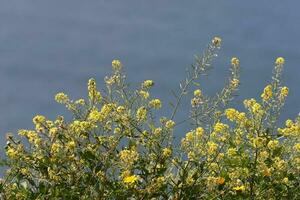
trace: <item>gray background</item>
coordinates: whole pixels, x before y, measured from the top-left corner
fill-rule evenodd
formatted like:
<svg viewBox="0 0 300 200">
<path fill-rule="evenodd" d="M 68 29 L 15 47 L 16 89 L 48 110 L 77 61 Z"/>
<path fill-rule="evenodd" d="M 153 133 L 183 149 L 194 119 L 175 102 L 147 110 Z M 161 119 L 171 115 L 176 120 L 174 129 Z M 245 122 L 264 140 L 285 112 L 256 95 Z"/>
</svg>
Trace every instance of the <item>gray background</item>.
<svg viewBox="0 0 300 200">
<path fill-rule="evenodd" d="M 136 0 L 116 1 L 90 0 L 86 1 L 78 0 L 0 0 L 0 146 L 4 146 L 5 132 L 14 132 L 21 128 L 32 128 L 32 117 L 36 114 L 43 114 L 52 119 L 59 114 L 66 114 L 62 106 L 55 103 L 53 97 L 58 91 L 64 91 L 75 99 L 86 95 L 86 83 L 89 77 L 97 78 L 99 87 L 103 86 L 103 77 L 110 72 L 111 59 L 118 58 L 123 62 L 131 82 L 136 85 L 141 81 L 148 78 L 154 79 L 157 86 L 152 95 L 163 98 L 165 106 L 171 98 L 167 96 L 170 90 L 178 88 L 178 81 L 184 78 L 184 71 L 193 61 L 193 56 L 204 49 L 213 36 L 218 35 L 223 38 L 223 46 L 218 58 L 214 63 L 215 69 L 205 80 L 202 85 L 206 93 L 211 94 L 221 88 L 226 78 L 231 56 L 237 56 L 241 59 L 242 73 L 242 83 L 238 98 L 234 103 L 240 105 L 243 98 L 258 97 L 264 86 L 270 79 L 274 61 L 277 56 L 282 56 L 286 57 L 285 74 L 285 82 L 290 88 L 291 92 L 281 119 L 289 117 L 295 118 L 300 110 L 299 95 L 300 52 L 299 41 L 300 25 L 299 1 L 263 0 L 242 1 L 238 0 L 192 0 L 186 1 L 176 0 Z M 184 108 L 188 107 L 188 101 Z"/>
</svg>

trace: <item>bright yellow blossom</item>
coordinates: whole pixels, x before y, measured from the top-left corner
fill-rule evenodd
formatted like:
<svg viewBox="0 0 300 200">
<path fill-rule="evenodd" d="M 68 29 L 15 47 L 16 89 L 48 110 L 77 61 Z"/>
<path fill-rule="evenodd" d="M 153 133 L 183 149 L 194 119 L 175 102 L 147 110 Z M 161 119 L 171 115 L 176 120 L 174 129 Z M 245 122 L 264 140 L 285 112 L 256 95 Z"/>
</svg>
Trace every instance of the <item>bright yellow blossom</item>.
<svg viewBox="0 0 300 200">
<path fill-rule="evenodd" d="M 149 96 L 149 92 L 142 90 L 140 92 L 139 90 L 139 95 L 145 99 L 147 99 Z"/>
<path fill-rule="evenodd" d="M 269 141 L 267 145 L 270 150 L 273 150 L 277 148 L 279 144 L 279 141 L 277 140 L 272 140 L 270 141 Z"/>
<path fill-rule="evenodd" d="M 244 185 L 240 185 L 242 186 L 237 186 L 233 187 L 233 190 L 238 191 L 245 191 L 245 189 L 246 189 Z"/>
<path fill-rule="evenodd" d="M 146 108 L 142 106 L 142 107 L 139 108 L 136 113 L 136 117 L 138 121 L 142 121 L 146 119 L 147 115 L 147 109 Z"/>
<path fill-rule="evenodd" d="M 238 66 L 240 62 L 238 58 L 234 57 L 231 59 L 231 64 L 235 66 Z"/>
<path fill-rule="evenodd" d="M 118 71 L 122 69 L 122 63 L 118 60 L 113 60 L 112 62 L 112 66 L 113 70 Z"/>
<path fill-rule="evenodd" d="M 62 104 L 66 104 L 69 100 L 68 96 L 62 92 L 61 92 L 55 95 L 55 101 Z"/>
<path fill-rule="evenodd" d="M 232 79 L 230 83 L 233 88 L 237 88 L 240 82 L 238 79 L 234 78 L 235 79 Z"/>
<path fill-rule="evenodd" d="M 88 85 L 88 93 L 90 100 L 94 103 L 101 101 L 102 97 L 100 93 L 97 89 L 96 83 L 95 79 L 91 78 L 90 80 L 89 78 Z"/>
<path fill-rule="evenodd" d="M 123 182 L 126 184 L 130 184 L 129 185 L 136 183 L 138 180 L 139 179 L 138 176 L 134 175 L 130 175 L 132 176 L 127 176 L 123 178 Z"/>
<path fill-rule="evenodd" d="M 280 97 L 283 98 L 287 97 L 289 93 L 289 88 L 287 87 L 282 87 L 280 91 Z"/>
<path fill-rule="evenodd" d="M 267 85 L 264 89 L 263 94 L 262 92 L 261 97 L 264 101 L 268 101 L 271 97 L 272 98 L 273 93 L 272 89 L 272 85 Z"/>
<path fill-rule="evenodd" d="M 228 125 L 218 122 L 217 122 L 214 127 L 214 131 L 217 132 L 222 132 L 226 130 L 227 128 L 228 130 Z"/>
<path fill-rule="evenodd" d="M 161 99 L 154 99 L 149 102 L 149 106 L 154 108 L 157 109 L 161 108 L 162 104 L 160 100 Z"/>
<path fill-rule="evenodd" d="M 194 91 L 194 96 L 197 97 L 201 97 L 202 93 L 200 89 L 198 89 Z"/>
<path fill-rule="evenodd" d="M 153 86 L 154 85 L 154 81 L 152 80 L 145 80 L 142 85 L 144 88 L 149 88 Z"/>
<path fill-rule="evenodd" d="M 167 129 L 171 129 L 175 126 L 175 122 L 172 120 L 168 120 L 165 125 Z"/>
<path fill-rule="evenodd" d="M 211 141 L 210 140 L 207 144 L 207 150 L 208 154 L 211 154 L 215 153 L 215 152 L 218 148 L 218 144 L 215 143 Z"/>
<path fill-rule="evenodd" d="M 163 151 L 163 155 L 164 157 L 168 157 L 172 154 L 172 150 L 169 148 L 164 148 Z"/>
<path fill-rule="evenodd" d="M 13 159 L 17 158 L 18 152 L 15 148 L 9 147 L 8 147 L 6 151 L 7 156 Z"/>
<path fill-rule="evenodd" d="M 295 151 L 300 152 L 300 143 L 298 143 L 294 145 L 293 148 Z"/>
<path fill-rule="evenodd" d="M 195 131 L 196 135 L 196 136 L 201 137 L 202 137 L 204 133 L 204 129 L 201 127 L 197 127 Z"/>
<path fill-rule="evenodd" d="M 278 57 L 275 62 L 276 65 L 283 65 L 285 63 L 285 59 L 282 57 Z"/>
</svg>

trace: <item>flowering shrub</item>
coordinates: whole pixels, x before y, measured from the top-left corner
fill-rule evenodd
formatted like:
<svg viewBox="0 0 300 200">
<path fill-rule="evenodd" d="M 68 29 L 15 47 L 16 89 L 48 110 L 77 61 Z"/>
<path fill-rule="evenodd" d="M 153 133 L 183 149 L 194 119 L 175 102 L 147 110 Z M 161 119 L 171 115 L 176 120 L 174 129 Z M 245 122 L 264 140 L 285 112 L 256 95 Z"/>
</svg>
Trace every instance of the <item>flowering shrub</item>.
<svg viewBox="0 0 300 200">
<path fill-rule="evenodd" d="M 88 81 L 88 99 L 71 100 L 65 93 L 58 93 L 54 99 L 73 113 L 73 118 L 70 122 L 59 116 L 53 121 L 39 115 L 33 118 L 35 130 L 18 130 L 19 139 L 8 134 L 6 150 L 7 158 L 5 162 L 8 168 L 0 186 L 2 199 L 168 199 L 172 200 L 187 199 L 300 199 L 300 116 L 294 120 L 287 119 L 285 127 L 277 127 L 278 116 L 289 92 L 288 88 L 282 85 L 281 80 L 284 59 L 280 57 L 276 59 L 272 79 L 262 92 L 261 100 L 249 99 L 244 100 L 245 111 L 237 110 L 228 106 L 239 86 L 239 58 L 231 58 L 231 76 L 222 90 L 213 97 L 209 97 L 201 91 L 198 79 L 210 69 L 212 61 L 221 45 L 221 38 L 215 37 L 201 56 L 196 56 L 195 62 L 188 71 L 186 79 L 181 82 L 179 92 L 174 94 L 177 100 L 172 104 L 169 118 L 157 116 L 156 111 L 164 105 L 160 99 L 151 96 L 150 91 L 155 85 L 153 80 L 145 80 L 137 90 L 129 90 L 121 62 L 117 60 L 112 61 L 113 73 L 105 79 L 105 90 L 99 91 L 93 78 Z M 184 97 L 192 91 L 190 110 L 185 120 L 177 122 L 175 117 Z M 178 146 L 175 142 L 177 126 L 184 123 L 191 126 Z"/>
</svg>

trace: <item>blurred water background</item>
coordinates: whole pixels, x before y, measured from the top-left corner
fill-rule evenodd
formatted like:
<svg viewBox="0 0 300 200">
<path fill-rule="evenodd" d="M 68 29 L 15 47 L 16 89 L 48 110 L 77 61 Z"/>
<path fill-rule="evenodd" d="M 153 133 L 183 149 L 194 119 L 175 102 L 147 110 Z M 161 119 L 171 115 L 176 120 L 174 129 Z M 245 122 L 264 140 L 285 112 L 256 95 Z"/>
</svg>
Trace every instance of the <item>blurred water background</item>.
<svg viewBox="0 0 300 200">
<path fill-rule="evenodd" d="M 193 56 L 201 52 L 215 35 L 222 37 L 223 46 L 218 58 L 214 63 L 214 69 L 208 77 L 204 78 L 202 86 L 207 94 L 212 94 L 221 89 L 227 76 L 231 56 L 240 57 L 242 70 L 239 96 L 233 103 L 240 106 L 243 98 L 258 97 L 264 86 L 270 79 L 274 61 L 277 56 L 286 57 L 285 74 L 285 82 L 291 89 L 281 120 L 285 118 L 295 118 L 300 110 L 300 78 L 300 48 L 299 1 L 263 0 L 242 1 L 238 0 L 208 0 L 204 1 L 194 0 L 187 1 L 177 0 L 128 0 L 124 1 L 106 0 L 39 0 L 0 0 L 0 141 L 2 155 L 5 142 L 5 132 L 15 132 L 21 128 L 32 128 L 32 117 L 36 114 L 42 114 L 54 119 L 57 114 L 66 114 L 63 107 L 54 102 L 53 97 L 59 91 L 65 92 L 75 99 L 86 95 L 86 82 L 91 77 L 97 78 L 99 87 L 103 87 L 103 77 L 109 73 L 112 59 L 118 58 L 122 61 L 127 72 L 130 82 L 136 85 L 145 79 L 153 79 L 157 86 L 153 91 L 153 96 L 162 98 L 165 107 L 172 98 L 169 94 L 171 89 L 178 89 L 178 82 L 183 79 L 185 70 L 193 61 Z M 187 99 L 182 107 L 186 112 L 190 104 Z M 184 131 L 176 133 L 178 137 L 183 135 Z M 181 112 L 178 118 L 182 117 L 187 113 Z"/>
</svg>

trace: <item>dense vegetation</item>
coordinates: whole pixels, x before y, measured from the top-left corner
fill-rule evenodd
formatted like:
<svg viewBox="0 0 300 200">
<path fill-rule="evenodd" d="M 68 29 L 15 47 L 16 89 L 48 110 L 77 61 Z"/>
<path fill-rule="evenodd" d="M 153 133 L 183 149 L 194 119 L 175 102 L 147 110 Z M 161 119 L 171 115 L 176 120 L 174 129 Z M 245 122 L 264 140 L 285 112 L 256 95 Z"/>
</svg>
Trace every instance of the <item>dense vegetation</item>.
<svg viewBox="0 0 300 200">
<path fill-rule="evenodd" d="M 232 100 L 239 86 L 239 72 L 240 64 L 238 58 L 231 58 L 231 76 L 221 91 L 211 97 L 202 92 L 199 83 L 199 78 L 212 68 L 211 64 L 221 45 L 221 38 L 215 37 L 201 56 L 196 56 L 194 63 L 188 71 L 186 79 L 180 83 L 180 89 L 174 93 L 175 101 L 171 104 L 169 117 L 158 116 L 156 111 L 164 105 L 161 100 L 152 96 L 150 92 L 155 85 L 153 80 L 146 80 L 136 89 L 129 88 L 121 62 L 117 59 L 112 62 L 112 74 L 105 78 L 105 88 L 98 90 L 95 79 L 88 80 L 88 95 L 87 99 L 70 100 L 66 94 L 58 93 L 54 99 L 73 113 L 73 119 L 69 121 L 60 115 L 54 121 L 39 115 L 33 118 L 34 130 L 18 130 L 18 136 L 7 135 L 6 158 L 4 162 L 7 167 L 5 176 L 0 182 L 1 199 L 168 199 L 172 200 L 187 199 L 300 199 L 300 116 L 294 120 L 288 119 L 284 127 L 277 127 L 278 117 L 289 92 L 288 88 L 282 85 L 281 78 L 284 62 L 282 57 L 276 58 L 272 81 L 263 89 L 260 100 L 250 99 L 243 100 L 245 109 L 241 111 L 228 107 L 228 103 Z M 176 114 L 183 100 L 192 94 L 190 110 L 185 121 L 176 121 Z M 190 129 L 178 145 L 174 141 L 178 139 L 177 125 L 185 123 Z"/>
</svg>

